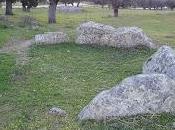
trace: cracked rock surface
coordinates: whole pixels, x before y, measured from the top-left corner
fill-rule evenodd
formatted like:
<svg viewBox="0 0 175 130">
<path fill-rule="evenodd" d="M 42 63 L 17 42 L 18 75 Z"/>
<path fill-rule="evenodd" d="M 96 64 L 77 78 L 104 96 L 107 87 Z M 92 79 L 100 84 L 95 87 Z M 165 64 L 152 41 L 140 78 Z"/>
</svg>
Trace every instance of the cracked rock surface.
<svg viewBox="0 0 175 130">
<path fill-rule="evenodd" d="M 125 79 L 118 85 L 109 90 L 104 91 L 99 94 L 82 110 L 78 116 L 80 121 L 81 120 L 87 120 L 91 119 L 98 120 L 115 119 L 118 117 L 131 116 L 141 114 L 155 114 L 165 112 L 174 112 L 175 110 L 175 81 L 163 74 L 138 74 L 140 75 L 133 76 Z"/>
<path fill-rule="evenodd" d="M 171 47 L 167 46 L 162 46 L 162 48 L 161 46 L 155 54 L 154 54 L 144 63 L 143 68 L 143 73 L 147 74 L 154 73 L 164 74 L 168 76 L 173 79 L 175 79 L 175 52 Z"/>
<path fill-rule="evenodd" d="M 91 22 L 84 23 L 80 25 L 77 29 L 77 36 L 76 43 L 81 44 L 90 44 L 105 45 L 115 47 L 124 47 L 126 48 L 140 46 L 145 46 L 151 48 L 155 48 L 155 45 L 149 37 L 147 37 L 143 30 L 137 27 L 125 27 L 115 28 L 111 26 L 98 23 L 97 23 L 90 21 Z"/>
</svg>

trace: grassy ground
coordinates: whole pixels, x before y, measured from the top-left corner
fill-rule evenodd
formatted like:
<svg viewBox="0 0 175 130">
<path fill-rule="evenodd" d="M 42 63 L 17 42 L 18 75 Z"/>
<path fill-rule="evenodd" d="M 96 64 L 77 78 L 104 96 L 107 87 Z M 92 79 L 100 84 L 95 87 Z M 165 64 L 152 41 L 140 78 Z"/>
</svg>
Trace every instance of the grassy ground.
<svg viewBox="0 0 175 130">
<path fill-rule="evenodd" d="M 69 130 L 88 129 L 97 130 L 128 129 L 139 130 L 143 128 L 151 130 L 169 130 L 175 120 L 174 115 L 165 114 L 153 116 L 143 116 L 132 119 L 122 119 L 114 122 L 102 123 L 87 122 L 80 125 L 77 120 L 77 115 L 84 106 L 99 92 L 105 89 L 113 87 L 115 85 L 124 78 L 141 72 L 143 62 L 155 51 L 146 48 L 140 49 L 132 49 L 128 50 L 124 49 L 118 49 L 103 47 L 82 46 L 71 43 L 64 43 L 64 44 L 49 46 L 33 46 L 30 50 L 29 55 L 31 60 L 27 65 L 21 66 L 14 66 L 14 59 L 11 55 L 1 54 L 0 57 L 0 78 L 0 86 L 0 129 L 11 130 L 26 130 L 30 129 L 43 130 L 53 130 L 58 129 Z M 81 14 L 69 14 L 59 13 L 57 19 L 58 23 L 54 25 L 47 25 L 47 9 L 34 9 L 29 15 L 36 18 L 41 24 L 41 28 L 34 30 L 29 29 L 18 26 L 7 28 L 1 27 L 0 36 L 0 46 L 3 46 L 6 41 L 10 38 L 24 39 L 31 38 L 34 34 L 46 31 L 65 31 L 70 35 L 72 40 L 74 40 L 75 30 L 79 23 L 91 20 L 112 25 L 116 27 L 121 26 L 133 26 L 133 25 L 141 27 L 156 41 L 160 41 L 162 43 L 167 42 L 171 45 L 175 45 L 175 30 L 175 12 L 165 11 L 166 12 L 156 11 L 147 11 L 121 10 L 119 18 L 111 18 L 111 11 L 93 8 L 91 9 L 85 9 Z M 60 118 L 48 115 L 47 112 L 52 106 L 59 106 L 68 112 L 68 118 Z M 9 19 L 15 22 L 17 26 L 23 13 L 20 9 L 14 10 L 15 15 Z"/>
<path fill-rule="evenodd" d="M 5 96 L 2 96 L 1 100 L 15 107 L 12 112 L 18 113 L 15 118 L 8 122 L 8 125 L 4 125 L 9 129 L 30 129 L 57 129 L 54 127 L 60 127 L 64 129 L 81 129 L 77 123 L 76 119 L 77 115 L 84 106 L 99 92 L 103 90 L 111 87 L 115 85 L 124 78 L 131 75 L 136 74 L 141 72 L 141 67 L 144 60 L 153 52 L 147 49 L 135 50 L 122 50 L 111 48 L 103 48 L 85 46 L 81 46 L 73 44 L 61 44 L 61 45 L 37 47 L 33 47 L 30 53 L 31 58 L 31 62 L 20 70 L 14 72 L 17 78 L 14 83 L 12 91 L 8 91 Z M 67 111 L 68 115 L 67 119 L 61 120 L 61 122 L 59 118 L 47 116 L 48 109 L 54 106 L 59 106 Z M 3 117 L 7 115 L 3 113 Z"/>
<path fill-rule="evenodd" d="M 9 89 L 8 86 L 10 85 L 9 82 L 9 75 L 11 74 L 14 64 L 15 60 L 14 62 L 14 57 L 10 55 L 5 54 L 1 54 L 0 57 L 0 69 L 1 67 L 0 76 L 0 87 L 1 85 L 0 91 L 1 95 L 2 93 L 3 92 L 8 89 Z"/>
</svg>

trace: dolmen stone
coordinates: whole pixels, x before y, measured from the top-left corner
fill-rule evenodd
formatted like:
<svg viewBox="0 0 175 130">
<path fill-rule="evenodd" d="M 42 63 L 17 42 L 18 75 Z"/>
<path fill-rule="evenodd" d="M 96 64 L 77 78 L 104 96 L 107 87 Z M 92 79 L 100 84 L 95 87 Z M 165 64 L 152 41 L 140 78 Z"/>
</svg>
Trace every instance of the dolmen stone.
<svg viewBox="0 0 175 130">
<path fill-rule="evenodd" d="M 122 47 L 127 48 L 139 46 L 145 46 L 151 48 L 155 48 L 155 45 L 149 37 L 147 37 L 143 30 L 137 27 L 125 27 L 115 28 L 111 26 L 98 23 L 96 23 L 91 21 L 82 24 L 78 27 L 76 32 L 77 34 L 77 36 L 76 43 L 81 44 L 90 44 L 105 45 L 115 47 Z"/>
<path fill-rule="evenodd" d="M 168 76 L 173 79 L 175 79 L 175 52 L 171 47 L 167 46 L 162 46 L 162 48 L 161 46 L 155 54 L 154 54 L 144 63 L 143 68 L 143 73 L 147 74 L 154 73 L 164 74 Z"/>
<path fill-rule="evenodd" d="M 174 112 L 175 110 L 175 81 L 163 74 L 141 74 L 134 76 L 124 79 L 120 84 L 113 88 L 109 90 L 106 90 L 97 95 L 79 114 L 78 117 L 80 121 L 90 120 L 94 120 L 98 121 L 110 119 L 111 120 L 115 119 L 119 117 L 125 117 L 143 114 L 153 114 L 165 112 Z"/>
<path fill-rule="evenodd" d="M 47 33 L 35 35 L 34 40 L 35 44 L 57 44 L 65 42 L 68 42 L 69 40 L 69 38 L 67 34 L 62 32 L 45 32 Z"/>
</svg>

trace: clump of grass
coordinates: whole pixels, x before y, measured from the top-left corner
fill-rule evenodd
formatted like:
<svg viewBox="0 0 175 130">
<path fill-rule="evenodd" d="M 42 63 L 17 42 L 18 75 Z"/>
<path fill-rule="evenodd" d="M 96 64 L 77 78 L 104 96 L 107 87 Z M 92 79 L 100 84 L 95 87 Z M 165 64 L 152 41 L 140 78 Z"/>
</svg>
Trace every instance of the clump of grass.
<svg viewBox="0 0 175 130">
<path fill-rule="evenodd" d="M 5 54 L 1 54 L 0 52 L 0 69 L 1 67 L 0 76 L 0 94 L 3 94 L 4 91 L 9 89 L 10 84 L 9 80 L 10 82 L 12 72 L 14 68 L 15 61 L 13 56 Z"/>
<path fill-rule="evenodd" d="M 7 16 L 0 16 L 0 28 L 5 28 L 3 29 L 7 28 L 11 28 L 15 25 L 14 24 L 12 21 L 11 22 Z"/>
<path fill-rule="evenodd" d="M 22 27 L 28 27 L 30 29 L 36 29 L 40 27 L 38 26 L 40 26 L 38 21 L 34 18 L 30 16 L 27 15 L 20 18 L 19 26 Z"/>
<path fill-rule="evenodd" d="M 150 114 L 140 115 L 129 117 L 120 117 L 115 120 L 109 121 L 111 120 L 96 122 L 92 120 L 86 121 L 81 123 L 81 127 L 85 130 L 91 129 L 92 130 L 102 130 L 100 129 L 109 130 L 172 130 L 175 128 L 174 123 L 175 119 L 175 115 L 168 113 L 164 113 L 160 114 Z"/>
</svg>

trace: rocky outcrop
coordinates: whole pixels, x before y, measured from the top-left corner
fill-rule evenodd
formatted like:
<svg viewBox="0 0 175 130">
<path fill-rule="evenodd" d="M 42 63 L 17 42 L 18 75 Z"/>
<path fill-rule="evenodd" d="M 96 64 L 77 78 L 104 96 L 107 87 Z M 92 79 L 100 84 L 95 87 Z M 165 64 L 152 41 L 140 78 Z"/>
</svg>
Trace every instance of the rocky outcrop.
<svg viewBox="0 0 175 130">
<path fill-rule="evenodd" d="M 161 74 L 142 74 L 127 78 L 120 83 L 120 84 L 113 88 L 109 90 L 104 91 L 99 94 L 82 110 L 78 116 L 80 120 L 86 120 L 93 119 L 98 120 L 115 119 L 118 117 L 131 116 L 139 114 L 152 114 L 164 112 L 174 112 L 175 110 L 175 81 L 168 77 L 168 76 Z"/>
<path fill-rule="evenodd" d="M 69 40 L 68 35 L 66 33 L 60 32 L 47 32 L 47 33 L 35 35 L 34 40 L 35 43 L 38 44 L 57 44 L 65 42 L 68 42 Z"/>
<path fill-rule="evenodd" d="M 154 54 L 144 63 L 143 68 L 143 73 L 147 74 L 154 73 L 166 74 L 168 76 L 173 79 L 175 79 L 175 52 L 171 47 L 165 46 L 161 46 L 163 47 L 160 47 L 158 51 Z"/>
<path fill-rule="evenodd" d="M 125 27 L 117 28 L 117 29 L 111 26 L 93 22 L 88 22 L 80 25 L 77 29 L 77 36 L 76 43 L 81 44 L 90 44 L 105 45 L 115 47 L 127 47 L 125 48 L 140 46 L 146 46 L 150 48 L 155 48 L 155 45 L 153 44 L 151 39 L 147 37 L 143 30 L 137 27 Z"/>
</svg>

